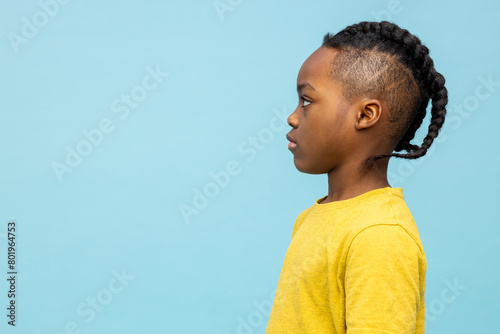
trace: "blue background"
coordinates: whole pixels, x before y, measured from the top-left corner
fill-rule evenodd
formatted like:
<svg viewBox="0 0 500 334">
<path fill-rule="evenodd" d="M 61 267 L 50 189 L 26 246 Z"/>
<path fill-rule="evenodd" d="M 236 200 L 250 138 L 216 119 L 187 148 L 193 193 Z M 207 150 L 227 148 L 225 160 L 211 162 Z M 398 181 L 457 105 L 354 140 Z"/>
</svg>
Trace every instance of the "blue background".
<svg viewBox="0 0 500 334">
<path fill-rule="evenodd" d="M 440 136 L 426 157 L 412 162 L 391 158 L 389 179 L 392 187 L 403 187 L 405 198 L 417 222 L 428 261 L 426 299 L 428 333 L 493 333 L 498 326 L 500 287 L 500 215 L 498 211 L 498 139 L 496 102 L 500 96 L 499 2 L 494 0 L 462 1 L 272 1 L 73 1 L 46 8 L 53 15 L 44 14 L 38 1 L 2 1 L 0 5 L 1 108 L 0 239 L 2 278 L 0 285 L 1 333 L 211 333 L 264 333 L 273 296 L 297 215 L 327 193 L 326 175 L 305 175 L 296 170 L 284 136 L 290 129 L 279 122 L 278 114 L 290 114 L 297 106 L 296 77 L 302 63 L 320 45 L 324 34 L 363 20 L 391 20 L 421 38 L 429 48 L 437 69 L 446 77 L 449 94 L 449 114 Z M 6 233 L 9 220 L 18 222 L 17 328 L 7 326 Z M 66 164 L 68 150 L 79 147 L 88 154 L 58 177 L 53 164 Z M 97 145 L 86 146 L 83 131 L 97 129 L 101 121 L 108 122 L 108 132 L 94 138 Z M 180 209 L 193 206 L 197 191 L 206 192 L 213 198 L 198 199 L 197 207 L 185 218 Z M 123 93 L 141 98 L 125 117 L 126 105 L 120 99 Z M 233 174 L 215 184 L 210 174 L 226 170 L 228 163 Z M 146 79 L 147 90 L 141 87 L 149 69 L 167 73 L 157 80 Z M 414 141 L 419 145 L 427 130 L 427 118 Z M 257 138 L 259 150 L 252 146 L 251 137 Z M 37 21 L 36 30 L 25 27 Z"/>
</svg>

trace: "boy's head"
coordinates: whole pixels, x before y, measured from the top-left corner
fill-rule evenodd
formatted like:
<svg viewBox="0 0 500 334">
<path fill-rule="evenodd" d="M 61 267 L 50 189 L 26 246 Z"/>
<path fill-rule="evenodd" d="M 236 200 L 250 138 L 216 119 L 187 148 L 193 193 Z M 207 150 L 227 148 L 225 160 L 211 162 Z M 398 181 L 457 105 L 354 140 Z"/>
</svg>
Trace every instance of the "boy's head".
<svg viewBox="0 0 500 334">
<path fill-rule="evenodd" d="M 376 161 L 387 164 L 387 159 L 377 160 L 391 156 L 413 159 L 423 156 L 438 134 L 446 115 L 447 94 L 444 77 L 435 70 L 428 50 L 417 37 L 391 23 L 363 22 L 348 27 L 335 35 L 326 34 L 321 47 L 304 62 L 297 79 L 299 106 L 289 117 L 288 122 L 293 128 L 287 137 L 297 145 L 291 145 L 296 166 L 300 171 L 316 174 L 328 172 L 340 164 L 371 166 Z M 426 114 L 426 107 L 432 98 L 431 122 L 428 133 L 420 147 L 410 143 Z M 406 150 L 407 154 L 391 153 Z"/>
</svg>

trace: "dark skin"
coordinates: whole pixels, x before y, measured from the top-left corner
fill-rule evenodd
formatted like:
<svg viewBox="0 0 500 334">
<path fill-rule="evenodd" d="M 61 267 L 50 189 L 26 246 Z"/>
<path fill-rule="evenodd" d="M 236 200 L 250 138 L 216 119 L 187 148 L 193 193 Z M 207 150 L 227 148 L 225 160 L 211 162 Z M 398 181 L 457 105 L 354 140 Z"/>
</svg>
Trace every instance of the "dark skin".
<svg viewBox="0 0 500 334">
<path fill-rule="evenodd" d="M 297 78 L 297 86 L 299 97 L 299 105 L 288 118 L 288 122 L 293 128 L 286 136 L 292 143 L 288 146 L 294 155 L 294 164 L 299 171 L 311 174 L 328 174 L 328 196 L 320 204 L 352 198 L 372 190 L 390 186 L 387 179 L 388 159 L 379 159 L 376 164 L 368 168 L 363 168 L 363 161 L 370 156 L 392 152 L 394 148 L 387 140 L 385 135 L 388 122 L 387 106 L 382 97 L 361 95 L 348 102 L 343 96 L 341 83 L 329 77 L 331 61 L 338 51 L 332 48 L 320 47 L 302 65 Z"/>
</svg>

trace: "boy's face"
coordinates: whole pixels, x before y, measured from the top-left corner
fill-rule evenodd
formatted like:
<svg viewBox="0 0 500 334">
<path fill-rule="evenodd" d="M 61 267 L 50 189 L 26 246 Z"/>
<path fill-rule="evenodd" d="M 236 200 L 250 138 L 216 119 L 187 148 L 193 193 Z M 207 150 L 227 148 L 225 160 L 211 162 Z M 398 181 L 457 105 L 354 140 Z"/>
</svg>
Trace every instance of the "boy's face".
<svg viewBox="0 0 500 334">
<path fill-rule="evenodd" d="M 297 79 L 297 85 L 299 100 L 299 104 L 293 113 L 288 118 L 288 122 L 293 128 L 286 137 L 291 141 L 289 148 L 294 156 L 294 164 L 298 170 L 305 173 L 316 174 L 327 173 L 344 163 L 348 163 L 347 158 L 349 154 L 356 147 L 354 134 L 355 130 L 355 123 L 354 114 L 343 97 L 341 84 L 329 77 L 331 62 L 338 51 L 332 48 L 320 47 L 305 61 L 300 70 Z"/>
</svg>

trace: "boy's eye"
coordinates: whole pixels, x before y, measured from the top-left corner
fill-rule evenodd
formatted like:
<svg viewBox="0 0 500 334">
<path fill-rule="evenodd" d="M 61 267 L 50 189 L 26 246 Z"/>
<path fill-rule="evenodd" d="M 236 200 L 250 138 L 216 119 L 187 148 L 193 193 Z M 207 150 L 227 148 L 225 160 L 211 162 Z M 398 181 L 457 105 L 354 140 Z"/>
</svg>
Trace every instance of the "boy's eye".
<svg viewBox="0 0 500 334">
<path fill-rule="evenodd" d="M 311 103 L 311 102 L 307 100 L 302 97 L 301 96 L 302 106 L 304 107 Z M 306 103 L 308 104 L 305 104 Z"/>
</svg>

